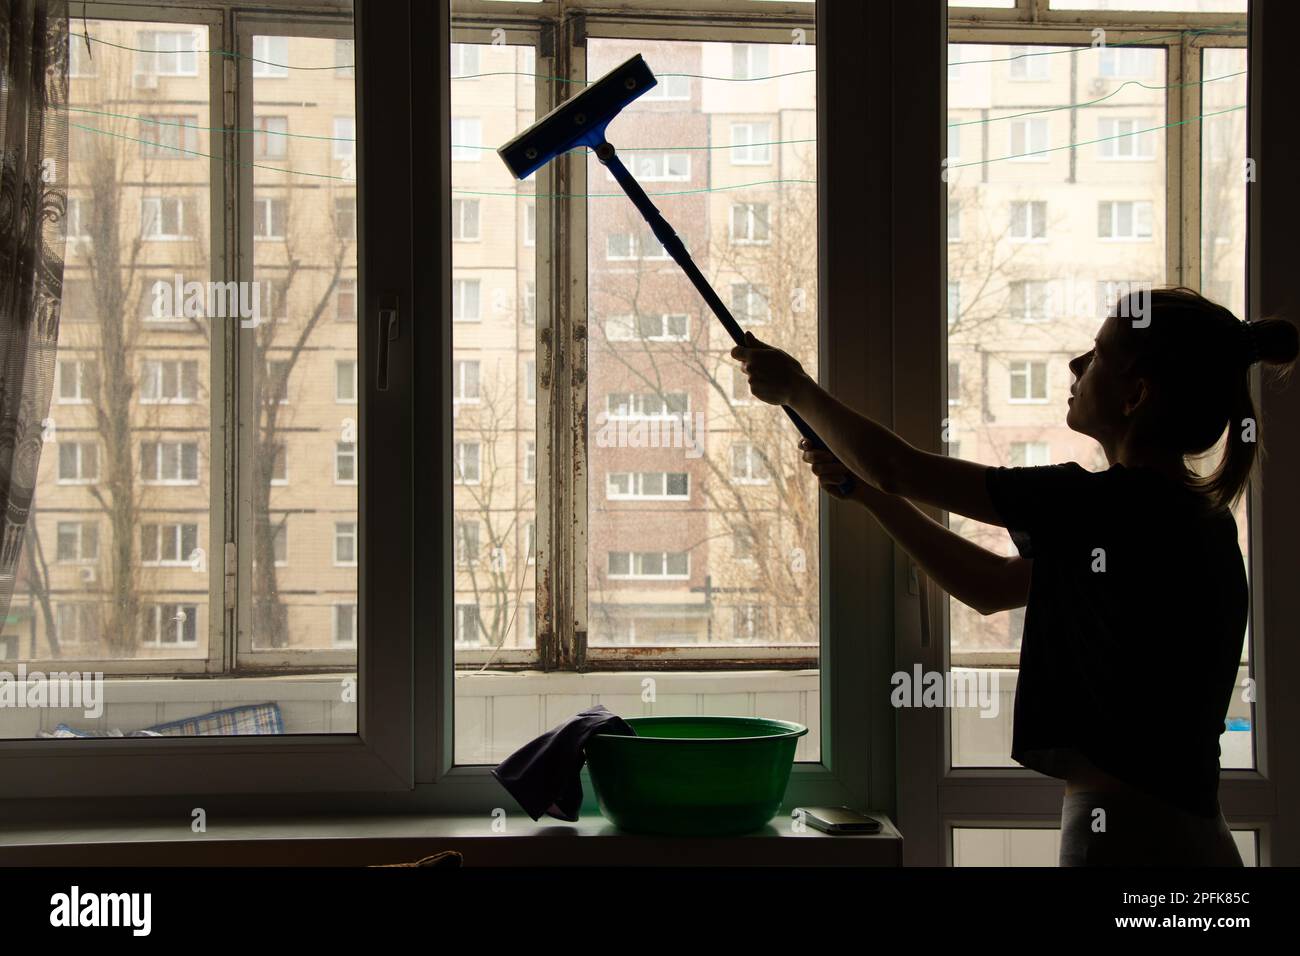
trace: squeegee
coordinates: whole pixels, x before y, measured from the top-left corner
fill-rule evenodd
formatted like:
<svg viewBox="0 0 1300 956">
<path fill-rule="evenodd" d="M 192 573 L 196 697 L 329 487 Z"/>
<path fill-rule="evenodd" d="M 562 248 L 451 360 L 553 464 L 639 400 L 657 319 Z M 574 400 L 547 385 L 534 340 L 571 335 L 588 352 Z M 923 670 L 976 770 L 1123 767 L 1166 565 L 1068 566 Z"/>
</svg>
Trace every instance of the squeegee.
<svg viewBox="0 0 1300 956">
<path fill-rule="evenodd" d="M 681 239 L 620 160 L 613 145 L 606 139 L 606 128 L 624 107 L 658 84 L 656 78 L 639 53 L 619 65 L 575 97 L 570 98 L 499 148 L 498 153 L 516 178 L 522 180 L 554 158 L 582 145 L 592 149 L 650 226 L 655 237 L 692 282 L 736 345 L 746 346 L 743 330 L 694 262 Z M 814 447 L 825 450 L 827 446 L 792 408 L 781 406 L 802 436 Z M 840 487 L 843 492 L 849 491 L 854 483 L 850 477 Z"/>
</svg>

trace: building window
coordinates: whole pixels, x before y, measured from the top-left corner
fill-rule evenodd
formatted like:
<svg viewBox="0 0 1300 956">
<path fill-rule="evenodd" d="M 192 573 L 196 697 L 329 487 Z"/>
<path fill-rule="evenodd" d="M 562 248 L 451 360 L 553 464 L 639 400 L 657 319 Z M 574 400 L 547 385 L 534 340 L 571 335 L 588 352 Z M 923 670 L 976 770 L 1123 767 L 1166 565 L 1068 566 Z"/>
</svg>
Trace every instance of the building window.
<svg viewBox="0 0 1300 956">
<path fill-rule="evenodd" d="M 141 365 L 140 399 L 143 404 L 185 404 L 194 402 L 198 394 L 198 362 L 194 360 L 162 359 L 144 359 Z"/>
<path fill-rule="evenodd" d="M 282 240 L 286 237 L 287 221 L 287 201 L 280 198 L 254 198 L 253 203 L 253 234 L 255 239 L 265 239 Z"/>
<path fill-rule="evenodd" d="M 951 406 L 961 404 L 962 398 L 961 386 L 960 362 L 948 362 L 947 403 Z"/>
<path fill-rule="evenodd" d="M 689 578 L 689 552 L 638 552 L 610 551 L 607 560 L 608 577 L 612 579 L 676 579 L 681 580 Z"/>
<path fill-rule="evenodd" d="M 355 359 L 335 360 L 335 399 L 337 403 L 352 404 L 357 403 L 357 363 Z"/>
<path fill-rule="evenodd" d="M 169 76 L 198 76 L 197 37 L 193 31 L 142 31 L 137 34 L 134 75 L 136 87 L 147 86 L 150 78 Z"/>
<path fill-rule="evenodd" d="M 1010 465 L 1019 467 L 1047 465 L 1051 463 L 1048 442 L 1011 442 L 1009 448 Z"/>
<path fill-rule="evenodd" d="M 607 319 L 605 329 L 607 338 L 612 341 L 684 342 L 689 339 L 689 318 L 686 314 L 644 315 L 636 316 L 628 315 L 612 316 Z"/>
<path fill-rule="evenodd" d="M 620 158 L 630 173 L 640 182 L 685 182 L 691 179 L 691 158 L 688 153 L 676 151 L 635 151 L 621 154 Z M 605 177 L 607 181 L 614 181 L 614 175 L 606 168 Z"/>
<path fill-rule="evenodd" d="M 732 242 L 739 244 L 766 244 L 770 242 L 769 225 L 769 203 L 740 202 L 731 204 L 730 227 L 730 237 Z"/>
<path fill-rule="evenodd" d="M 1008 67 L 1010 79 L 1020 81 L 1046 81 L 1050 79 L 1050 57 L 1037 47 L 1012 45 L 1008 49 Z"/>
<path fill-rule="evenodd" d="M 56 560 L 60 562 L 81 563 L 90 563 L 97 562 L 99 557 L 99 546 L 98 523 L 77 521 L 75 522 L 58 522 L 56 532 Z"/>
<path fill-rule="evenodd" d="M 1121 47 L 1107 46 L 1098 50 L 1098 72 L 1101 77 L 1147 77 L 1156 72 L 1159 54 L 1157 51 L 1134 46 Z"/>
<path fill-rule="evenodd" d="M 452 117 L 451 122 L 451 157 L 454 162 L 477 162 L 481 157 L 481 120 L 476 117 Z"/>
<path fill-rule="evenodd" d="M 335 317 L 337 321 L 355 322 L 357 318 L 357 288 L 355 279 L 338 279 L 335 290 Z"/>
<path fill-rule="evenodd" d="M 289 66 L 288 37 L 280 36 L 254 36 L 252 47 L 252 74 L 254 78 L 282 78 L 289 76 Z"/>
<path fill-rule="evenodd" d="M 353 160 L 356 154 L 355 139 L 355 116 L 338 116 L 333 119 L 333 140 L 332 157 L 337 160 Z"/>
<path fill-rule="evenodd" d="M 1015 201 L 1011 202 L 1010 223 L 1010 237 L 1017 241 L 1042 241 L 1046 240 L 1047 214 L 1047 205 L 1045 201 L 1036 200 L 1034 201 Z"/>
<path fill-rule="evenodd" d="M 452 199 L 452 239 L 456 241 L 476 241 L 480 238 L 479 231 L 479 199 Z"/>
<path fill-rule="evenodd" d="M 357 606 L 354 602 L 334 605 L 333 626 L 333 643 L 337 646 L 355 647 L 357 642 Z"/>
<path fill-rule="evenodd" d="M 1015 280 L 1010 283 L 1009 290 L 1010 310 L 1013 318 L 1026 322 L 1046 321 L 1050 318 L 1048 305 L 1050 300 L 1049 283 L 1044 280 Z"/>
<path fill-rule="evenodd" d="M 767 122 L 731 124 L 731 164 L 736 165 L 763 165 L 772 163 L 771 132 L 771 124 Z"/>
<path fill-rule="evenodd" d="M 99 384 L 98 363 L 92 359 L 70 359 L 57 362 L 58 376 L 57 401 L 63 404 L 85 404 L 96 400 L 99 393 Z"/>
<path fill-rule="evenodd" d="M 453 401 L 457 403 L 478 403 L 481 397 L 480 392 L 480 362 L 476 360 L 454 360 L 453 365 Z"/>
<path fill-rule="evenodd" d="M 451 48 L 450 76 L 454 79 L 460 80 L 467 79 L 477 79 L 476 74 L 480 73 L 479 60 L 479 45 L 473 44 L 452 43 Z"/>
<path fill-rule="evenodd" d="M 527 439 L 524 444 L 523 469 L 523 482 L 526 484 L 534 484 L 536 480 L 536 441 L 532 439 Z"/>
<path fill-rule="evenodd" d="M 454 279 L 452 293 L 452 320 L 456 322 L 477 322 L 481 320 L 480 305 L 480 279 Z"/>
<path fill-rule="evenodd" d="M 288 131 L 288 118 L 284 116 L 262 116 L 254 116 L 254 154 L 256 159 L 281 159 L 287 155 Z"/>
<path fill-rule="evenodd" d="M 58 444 L 58 481 L 62 484 L 91 484 L 99 479 L 99 448 L 95 442 L 88 442 L 60 440 Z"/>
<path fill-rule="evenodd" d="M 480 622 L 479 608 L 475 605 L 463 604 L 456 604 L 455 609 L 454 632 L 454 642 L 458 645 L 478 645 L 484 642 Z"/>
<path fill-rule="evenodd" d="M 1044 118 L 1023 118 L 1009 121 L 1009 151 L 1008 160 L 1021 162 L 1032 161 L 1047 161 L 1046 152 L 1049 148 L 1049 131 L 1048 120 Z"/>
<path fill-rule="evenodd" d="M 354 198 L 336 198 L 334 202 L 334 220 L 336 236 L 342 240 L 355 241 L 357 237 L 356 203 Z"/>
<path fill-rule="evenodd" d="M 750 80 L 764 78 L 769 74 L 769 47 L 765 44 L 738 44 L 732 44 L 732 78 L 739 80 Z"/>
<path fill-rule="evenodd" d="M 355 54 L 354 41 L 350 39 L 336 39 L 333 44 L 335 69 L 334 74 L 335 78 L 351 79 L 355 77 Z"/>
<path fill-rule="evenodd" d="M 334 528 L 334 565 L 339 566 L 357 566 L 357 526 L 355 522 L 336 522 Z"/>
<path fill-rule="evenodd" d="M 1100 201 L 1098 205 L 1098 237 L 1102 239 L 1123 240 L 1143 240 L 1152 238 L 1152 203 L 1148 201 Z"/>
<path fill-rule="evenodd" d="M 607 474 L 606 485 L 606 496 L 608 500 L 688 500 L 690 487 L 689 474 L 685 472 L 612 472 Z"/>
<path fill-rule="evenodd" d="M 1013 361 L 1009 364 L 1010 382 L 1009 400 L 1014 403 L 1034 403 L 1047 401 L 1047 363 L 1042 361 Z"/>
<path fill-rule="evenodd" d="M 171 524 L 145 524 L 141 526 L 141 564 L 152 566 L 180 566 L 190 563 L 198 545 L 198 528 L 197 524 L 181 523 Z"/>
<path fill-rule="evenodd" d="M 651 393 L 612 393 L 607 396 L 607 417 L 611 419 L 644 420 L 678 420 L 689 413 L 689 392 L 672 392 L 667 394 Z"/>
<path fill-rule="evenodd" d="M 142 238 L 153 240 L 178 240 L 189 236 L 186 218 L 186 203 L 181 197 L 165 196 L 143 197 L 141 209 Z"/>
<path fill-rule="evenodd" d="M 733 610 L 733 631 L 732 636 L 734 641 L 744 643 L 767 640 L 768 636 L 767 610 L 764 606 L 756 604 L 743 604 L 736 606 Z"/>
<path fill-rule="evenodd" d="M 767 484 L 771 482 L 770 473 L 765 458 L 753 444 L 746 442 L 738 442 L 731 445 L 730 468 L 731 480 L 737 484 Z"/>
<path fill-rule="evenodd" d="M 1145 118 L 1121 118 L 1101 117 L 1098 123 L 1098 156 L 1105 160 L 1151 160 L 1155 158 L 1154 136 L 1152 129 L 1157 124 Z"/>
<path fill-rule="evenodd" d="M 742 325 L 764 324 L 770 320 L 771 314 L 766 289 L 748 282 L 732 282 L 731 287 L 731 310 L 736 321 Z"/>
<path fill-rule="evenodd" d="M 525 246 L 531 247 L 536 245 L 537 211 L 535 202 L 527 202 L 524 208 L 524 242 Z"/>
<path fill-rule="evenodd" d="M 142 117 L 138 128 L 141 156 L 145 158 L 188 159 L 194 158 L 198 151 L 198 132 L 201 127 L 195 114 L 147 114 Z"/>
<path fill-rule="evenodd" d="M 456 520 L 454 527 L 454 549 L 456 563 L 463 567 L 478 561 L 480 544 L 479 537 L 480 523 L 476 520 Z"/>
<path fill-rule="evenodd" d="M 349 485 L 356 484 L 356 444 L 349 442 L 336 442 L 335 453 L 335 483 Z"/>
<path fill-rule="evenodd" d="M 147 441 L 141 443 L 140 458 L 141 480 L 147 484 L 198 484 L 198 445 L 191 442 L 165 442 Z"/>
<path fill-rule="evenodd" d="M 197 606 L 192 604 L 165 603 L 145 606 L 142 615 L 143 628 L 142 643 L 148 646 L 192 646 L 197 644 Z"/>
<path fill-rule="evenodd" d="M 481 479 L 481 444 L 476 441 L 456 441 L 453 445 L 453 457 L 454 479 L 456 484 L 477 485 Z"/>
</svg>

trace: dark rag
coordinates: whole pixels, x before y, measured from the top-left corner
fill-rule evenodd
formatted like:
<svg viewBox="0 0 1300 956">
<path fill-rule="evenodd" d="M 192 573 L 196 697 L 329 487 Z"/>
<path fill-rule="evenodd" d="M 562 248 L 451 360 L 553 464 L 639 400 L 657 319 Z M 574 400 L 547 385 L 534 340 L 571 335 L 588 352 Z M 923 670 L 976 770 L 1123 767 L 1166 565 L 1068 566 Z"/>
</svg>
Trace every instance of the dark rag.
<svg viewBox="0 0 1300 956">
<path fill-rule="evenodd" d="M 598 733 L 635 736 L 635 731 L 628 723 L 598 704 L 570 718 L 559 726 L 531 741 L 512 754 L 490 772 L 510 793 L 535 822 L 545 813 L 564 821 L 577 822 L 583 795 L 580 772 L 585 760 L 584 746 L 589 737 Z"/>
</svg>

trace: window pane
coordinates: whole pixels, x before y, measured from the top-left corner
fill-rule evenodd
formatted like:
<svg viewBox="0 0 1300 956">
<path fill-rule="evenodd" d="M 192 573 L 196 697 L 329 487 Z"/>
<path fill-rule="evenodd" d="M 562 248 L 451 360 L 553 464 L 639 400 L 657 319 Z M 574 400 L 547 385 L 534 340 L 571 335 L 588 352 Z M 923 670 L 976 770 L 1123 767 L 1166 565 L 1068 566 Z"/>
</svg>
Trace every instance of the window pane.
<svg viewBox="0 0 1300 956">
<path fill-rule="evenodd" d="M 71 671 L 75 662 L 94 662 L 95 671 L 170 669 L 194 665 L 210 654 L 210 584 L 206 560 L 149 567 L 151 545 L 142 528 L 184 520 L 193 530 L 194 551 L 209 548 L 211 411 L 207 396 L 212 327 L 205 317 L 185 318 L 164 330 L 142 319 L 141 302 L 152 304 L 151 282 L 166 275 L 167 291 L 159 303 L 173 310 L 172 281 L 208 282 L 212 267 L 209 244 L 210 163 L 199 156 L 213 151 L 208 118 L 209 84 L 195 62 L 208 63 L 206 27 L 181 24 L 88 20 L 89 53 L 80 20 L 71 44 L 81 47 L 69 86 L 68 194 L 79 240 L 67 243 L 64 276 L 67 290 L 58 341 L 59 380 L 40 463 L 34 510 L 8 617 L 0 635 L 0 658 L 59 663 Z M 189 405 L 150 405 L 140 379 L 142 366 L 164 358 L 193 364 L 193 379 L 205 386 Z M 81 710 L 2 708 L 0 737 L 32 737 L 64 720 L 84 727 Z M 151 483 L 158 468 L 141 469 L 144 450 L 161 442 L 175 449 L 183 441 L 193 449 L 189 485 Z M 163 646 L 146 638 L 148 608 L 183 601 L 189 608 L 189 641 Z M 141 217 L 156 214 L 155 229 L 145 229 Z M 116 689 L 105 691 L 111 717 Z"/>
<path fill-rule="evenodd" d="M 252 55 L 269 62 L 252 64 L 254 109 L 265 114 L 252 145 L 263 150 L 253 171 L 254 225 L 253 261 L 259 299 L 259 316 L 241 324 L 240 334 L 253 352 L 252 404 L 258 417 L 249 437 L 251 523 L 252 605 L 245 624 L 250 634 L 250 651 L 280 654 L 329 654 L 345 666 L 355 666 L 355 643 L 336 639 L 338 608 L 357 604 L 357 488 L 352 454 L 340 465 L 339 447 L 356 448 L 358 414 L 355 384 L 358 324 L 338 321 L 341 309 L 355 319 L 356 243 L 356 173 L 351 127 L 338 121 L 355 115 L 354 80 L 338 76 L 339 41 L 332 37 L 255 36 Z M 333 730 L 352 730 L 356 711 L 349 710 L 344 726 Z"/>
<path fill-rule="evenodd" d="M 1146 85 L 1116 79 L 1105 49 L 952 43 L 948 62 L 960 64 L 962 82 L 949 84 L 948 124 L 963 131 L 961 159 L 948 165 L 947 201 L 963 210 L 961 239 L 947 243 L 949 312 L 947 324 L 949 361 L 961 364 L 960 403 L 949 404 L 948 451 L 991 466 L 1076 461 L 1091 471 L 1107 467 L 1099 445 L 1065 427 L 1070 357 L 1087 349 L 1115 297 L 1132 282 L 1162 284 L 1166 277 L 1166 169 L 1163 130 L 1132 147 L 1141 130 L 1162 125 L 1166 110 L 1163 49 L 1145 50 L 1143 63 L 1121 62 L 1122 70 L 1151 69 Z M 950 602 L 951 659 L 954 667 L 984 670 L 996 683 L 1001 719 L 985 719 L 977 709 L 953 707 L 952 764 L 970 766 L 1011 765 L 1009 732 L 1024 612 L 983 616 L 955 600 Z M 996 553 L 1015 553 L 1006 531 L 952 515 L 950 527 Z M 1011 63 L 1048 62 L 1047 78 L 1030 84 L 1011 77 Z M 1103 121 L 1133 120 L 1113 127 L 1111 140 L 1097 144 Z"/>
<path fill-rule="evenodd" d="M 954 866 L 963 867 L 1055 867 L 1058 863 L 1060 830 L 1055 828 L 1003 827 L 953 827 L 952 832 L 952 860 Z M 1246 866 L 1258 866 L 1257 841 L 1257 830 L 1232 830 L 1232 836 Z"/>
<path fill-rule="evenodd" d="M 534 200 L 537 176 L 517 182 L 493 150 L 533 121 L 536 94 L 532 46 L 483 43 L 455 43 L 451 100 L 452 199 L 456 207 L 451 227 L 453 242 L 453 381 L 447 386 L 455 403 L 453 462 L 455 520 L 476 529 L 477 543 L 454 570 L 457 667 L 478 668 L 494 654 L 531 656 L 536 642 L 524 609 L 535 600 L 535 543 L 528 540 L 527 529 L 535 520 L 539 454 L 536 427 L 538 403 L 545 400 L 528 376 L 536 373 L 536 308 L 531 299 L 537 278 L 538 243 L 529 239 L 537 224 L 530 217 L 548 215 L 550 199 Z M 462 715 L 476 695 L 458 679 L 456 760 L 486 762 L 480 746 L 467 747 Z M 495 745 L 521 744 L 532 734 L 523 725 L 497 725 Z"/>
<path fill-rule="evenodd" d="M 1208 49 L 1202 52 L 1202 105 L 1201 194 L 1201 285 L 1204 295 L 1227 306 L 1238 318 L 1246 318 L 1246 204 L 1248 183 L 1254 180 L 1254 170 L 1247 157 L 1246 99 L 1247 95 L 1247 50 L 1241 49 Z M 1244 700 L 1238 691 L 1230 704 L 1227 729 L 1221 739 L 1221 767 L 1247 768 L 1254 767 L 1253 734 L 1254 703 Z M 1239 543 L 1249 571 L 1248 495 L 1243 495 L 1233 512 L 1239 531 Z M 1249 676 L 1250 635 L 1248 626 L 1243 646 L 1238 685 Z"/>
<path fill-rule="evenodd" d="M 648 227 L 592 155 L 587 169 L 594 196 L 588 200 L 589 248 L 588 502 L 587 623 L 591 648 L 689 647 L 734 656 L 737 643 L 775 645 L 815 661 L 819 645 L 818 487 L 797 459 L 797 434 L 779 410 L 759 403 L 735 403 L 731 341 L 691 284 L 656 242 L 630 246 L 616 237 L 648 234 Z M 615 146 L 630 152 L 639 144 L 698 147 L 669 153 L 690 158 L 678 166 L 686 179 L 665 186 L 648 181 L 647 190 L 740 323 L 764 325 L 758 335 L 792 352 L 816 374 L 817 204 L 815 180 L 815 49 L 807 45 L 589 39 L 589 76 L 594 79 L 640 51 L 662 82 L 666 74 L 697 74 L 686 101 L 638 100 L 621 112 Z M 738 558 L 731 544 L 739 534 L 755 544 Z M 733 82 L 720 77 L 782 75 L 782 79 Z M 790 688 L 816 672 L 812 668 L 789 677 Z M 622 567 L 628 551 L 636 555 L 628 577 Z M 624 255 L 612 262 L 605 252 L 616 245 Z"/>
</svg>

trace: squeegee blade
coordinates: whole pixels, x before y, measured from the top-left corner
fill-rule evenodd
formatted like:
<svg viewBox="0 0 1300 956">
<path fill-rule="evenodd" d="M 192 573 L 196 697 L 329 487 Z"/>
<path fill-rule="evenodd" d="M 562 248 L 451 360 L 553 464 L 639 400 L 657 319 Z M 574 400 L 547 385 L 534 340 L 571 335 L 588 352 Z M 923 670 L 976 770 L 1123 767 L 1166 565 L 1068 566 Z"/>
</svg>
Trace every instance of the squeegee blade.
<svg viewBox="0 0 1300 956">
<path fill-rule="evenodd" d="M 605 126 L 628 104 L 656 85 L 657 80 L 640 53 L 636 54 L 604 75 L 579 94 L 565 101 L 499 148 L 497 152 L 516 178 L 522 180 L 555 157 L 581 145 L 593 147 L 603 139 Z"/>
</svg>

